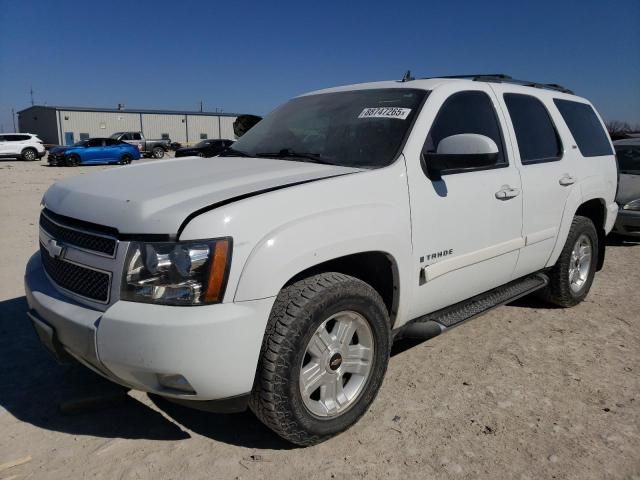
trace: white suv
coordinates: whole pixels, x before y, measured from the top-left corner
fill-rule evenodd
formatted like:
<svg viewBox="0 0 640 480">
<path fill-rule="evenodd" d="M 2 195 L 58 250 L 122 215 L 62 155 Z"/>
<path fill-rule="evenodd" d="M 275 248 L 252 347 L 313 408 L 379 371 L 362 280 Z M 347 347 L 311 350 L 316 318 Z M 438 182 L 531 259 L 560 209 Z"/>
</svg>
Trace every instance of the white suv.
<svg viewBox="0 0 640 480">
<path fill-rule="evenodd" d="M 155 393 L 195 408 L 234 412 L 250 406 L 260 420 L 289 441 L 302 445 L 315 444 L 350 427 L 368 409 L 382 383 L 394 338 L 425 337 L 445 331 L 494 307 L 535 291 L 557 305 L 568 307 L 583 301 L 604 261 L 604 238 L 615 223 L 617 171 L 612 145 L 592 104 L 561 87 L 482 75 L 462 78 L 406 79 L 332 88 L 295 98 L 267 116 L 218 158 L 168 160 L 89 174 L 57 182 L 45 193 L 40 221 L 40 250 L 28 262 L 25 281 L 30 317 L 43 343 L 60 358 L 73 358 L 120 385 Z"/>
<path fill-rule="evenodd" d="M 0 133 L 0 158 L 21 158 L 24 160 L 31 161 L 42 158 L 46 153 L 42 140 L 35 134 L 23 133 Z"/>
</svg>

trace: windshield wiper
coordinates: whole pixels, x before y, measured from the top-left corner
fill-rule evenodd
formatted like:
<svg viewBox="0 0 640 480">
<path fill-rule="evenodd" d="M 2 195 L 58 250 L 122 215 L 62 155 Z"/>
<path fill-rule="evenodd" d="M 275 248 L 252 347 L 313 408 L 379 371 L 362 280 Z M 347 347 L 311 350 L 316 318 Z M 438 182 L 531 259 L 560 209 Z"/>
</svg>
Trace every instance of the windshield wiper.
<svg viewBox="0 0 640 480">
<path fill-rule="evenodd" d="M 284 148 L 277 152 L 268 152 L 256 153 L 256 157 L 274 158 L 285 159 L 289 158 L 294 159 L 329 165 L 339 165 L 323 157 L 319 154 L 308 152 L 297 152 L 287 148 Z"/>
<path fill-rule="evenodd" d="M 242 151 L 238 150 L 235 149 L 231 147 L 226 147 L 219 155 L 219 156 L 224 157 L 250 157 L 250 155 Z"/>
</svg>

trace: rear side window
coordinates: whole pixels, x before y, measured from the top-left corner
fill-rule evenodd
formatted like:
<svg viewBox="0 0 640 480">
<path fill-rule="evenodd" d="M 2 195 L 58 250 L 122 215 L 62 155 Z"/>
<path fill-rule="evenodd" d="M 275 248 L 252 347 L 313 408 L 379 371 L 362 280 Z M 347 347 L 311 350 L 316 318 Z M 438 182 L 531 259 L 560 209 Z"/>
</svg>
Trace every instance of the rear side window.
<svg viewBox="0 0 640 480">
<path fill-rule="evenodd" d="M 555 128 L 546 108 L 542 102 L 533 96 L 521 94 L 505 94 L 504 99 L 514 127 L 522 165 L 559 160 L 562 155 L 562 146 Z"/>
<path fill-rule="evenodd" d="M 581 153 L 585 157 L 589 157 L 607 155 L 613 154 L 607 133 L 604 130 L 596 114 L 590 105 L 578 102 L 558 99 L 554 99 L 554 102 L 561 114 L 573 136 Z"/>
<path fill-rule="evenodd" d="M 425 144 L 425 151 L 431 153 L 437 152 L 438 145 L 444 138 L 454 135 L 468 133 L 484 135 L 492 139 L 498 147 L 499 152 L 498 163 L 506 164 L 501 131 L 493 105 L 488 95 L 479 91 L 466 91 L 454 94 L 445 101 L 434 121 Z"/>
<path fill-rule="evenodd" d="M 128 136 L 132 137 L 133 140 L 140 140 L 142 139 L 141 134 L 136 132 L 136 133 L 131 134 Z"/>
</svg>

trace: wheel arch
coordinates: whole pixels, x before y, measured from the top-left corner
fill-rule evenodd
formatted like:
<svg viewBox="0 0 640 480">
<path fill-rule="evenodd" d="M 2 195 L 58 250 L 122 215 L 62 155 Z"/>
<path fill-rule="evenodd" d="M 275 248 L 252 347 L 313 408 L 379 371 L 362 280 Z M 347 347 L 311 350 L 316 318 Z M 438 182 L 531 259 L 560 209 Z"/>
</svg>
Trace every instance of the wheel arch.
<svg viewBox="0 0 640 480">
<path fill-rule="evenodd" d="M 575 216 L 583 216 L 590 219 L 593 222 L 598 234 L 598 262 L 595 270 L 600 271 L 603 267 L 605 255 L 605 239 L 606 235 L 605 226 L 607 211 L 605 198 L 595 197 L 588 199 L 580 198 L 577 193 L 570 196 L 565 207 L 565 212 L 553 252 L 546 265 L 548 267 L 555 265 L 561 253 L 567 239 L 572 221 Z"/>
<path fill-rule="evenodd" d="M 337 272 L 357 278 L 368 284 L 379 293 L 387 309 L 390 321 L 390 327 L 394 326 L 399 302 L 399 272 L 397 263 L 394 257 L 386 252 L 378 251 L 366 251 L 337 257 L 311 266 L 294 275 L 284 284 L 283 288 L 300 280 L 320 273 Z"/>
</svg>

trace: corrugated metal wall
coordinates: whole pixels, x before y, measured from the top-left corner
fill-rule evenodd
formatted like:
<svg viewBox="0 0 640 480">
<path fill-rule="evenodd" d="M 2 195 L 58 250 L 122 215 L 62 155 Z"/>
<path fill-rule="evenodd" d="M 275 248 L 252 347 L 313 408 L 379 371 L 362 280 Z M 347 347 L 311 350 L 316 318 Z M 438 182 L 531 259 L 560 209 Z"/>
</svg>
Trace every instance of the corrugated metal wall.
<svg viewBox="0 0 640 480">
<path fill-rule="evenodd" d="M 229 139 L 233 140 L 236 138 L 234 133 L 233 126 L 234 121 L 238 117 L 220 117 L 221 123 L 221 138 Z"/>
<path fill-rule="evenodd" d="M 142 113 L 142 130 L 146 138 L 151 139 L 161 139 L 163 134 L 167 134 L 172 141 L 182 142 L 186 142 L 186 129 L 187 127 L 185 115 L 177 114 L 148 114 Z"/>
<path fill-rule="evenodd" d="M 107 137 L 117 132 L 126 131 L 142 131 L 148 139 L 161 139 L 163 134 L 168 134 L 170 139 L 185 144 L 195 144 L 201 140 L 201 134 L 206 134 L 208 138 L 215 139 L 219 138 L 234 139 L 233 123 L 237 117 L 230 117 L 205 114 L 148 113 L 57 110 L 52 107 L 35 107 L 22 111 L 18 118 L 20 131 L 38 134 L 45 143 L 56 144 L 65 144 L 71 141 L 76 142 L 85 136 L 92 137 Z"/>
<path fill-rule="evenodd" d="M 20 113 L 18 119 L 18 129 L 20 132 L 37 134 L 42 141 L 46 144 L 60 144 L 56 110 L 53 109 L 37 107 L 33 107 Z"/>
<path fill-rule="evenodd" d="M 188 136 L 187 143 L 198 143 L 201 139 L 201 134 L 205 134 L 210 139 L 216 139 L 220 138 L 219 134 L 220 130 L 220 117 L 215 116 L 193 115 L 187 115 L 188 129 Z"/>
<path fill-rule="evenodd" d="M 86 134 L 90 137 L 108 137 L 114 133 L 122 131 L 140 131 L 140 115 L 136 113 L 69 111 L 59 111 L 61 138 L 61 142 L 64 142 L 66 132 L 72 132 L 74 135 L 74 141 L 79 141 L 82 133 Z"/>
</svg>

